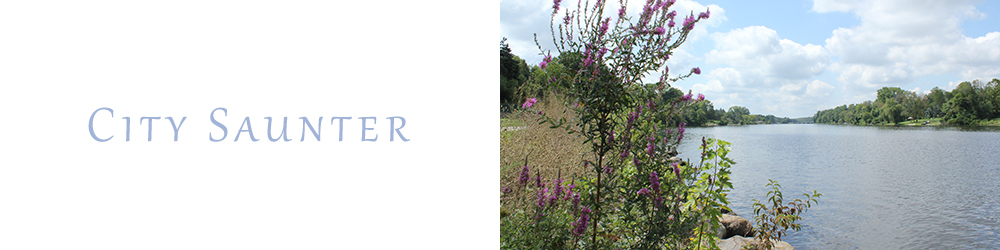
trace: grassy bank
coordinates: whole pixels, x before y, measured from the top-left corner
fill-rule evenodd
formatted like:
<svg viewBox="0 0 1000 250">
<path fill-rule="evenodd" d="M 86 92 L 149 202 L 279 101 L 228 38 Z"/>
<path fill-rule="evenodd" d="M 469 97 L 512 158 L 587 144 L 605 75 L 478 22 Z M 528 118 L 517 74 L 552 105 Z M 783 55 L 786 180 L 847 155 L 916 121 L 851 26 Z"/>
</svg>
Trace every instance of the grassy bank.
<svg viewBox="0 0 1000 250">
<path fill-rule="evenodd" d="M 519 127 L 515 130 L 501 130 L 500 161 L 501 183 L 501 187 L 509 187 L 516 186 L 517 177 L 527 158 L 533 179 L 536 171 L 546 180 L 552 180 L 560 177 L 565 180 L 570 180 L 587 175 L 593 172 L 585 169 L 583 165 L 584 160 L 589 159 L 588 148 L 583 143 L 583 138 L 574 134 L 568 134 L 564 129 L 551 129 L 548 124 L 537 124 L 539 115 L 529 112 L 514 112 L 506 118 L 501 118 L 501 127 Z M 571 111 L 565 112 L 567 108 L 555 101 L 543 103 L 539 102 L 531 109 L 544 111 L 551 117 L 572 119 L 575 115 Z M 520 197 L 508 196 L 502 200 L 506 207 L 515 208 L 522 207 L 526 204 L 515 204 L 523 201 Z"/>
</svg>

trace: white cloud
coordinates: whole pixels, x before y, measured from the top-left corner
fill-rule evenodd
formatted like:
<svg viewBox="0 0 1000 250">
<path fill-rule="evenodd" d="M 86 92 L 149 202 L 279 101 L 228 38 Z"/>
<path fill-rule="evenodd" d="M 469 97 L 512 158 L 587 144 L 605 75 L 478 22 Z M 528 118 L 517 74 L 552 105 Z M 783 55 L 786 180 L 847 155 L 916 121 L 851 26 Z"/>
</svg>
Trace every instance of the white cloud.
<svg viewBox="0 0 1000 250">
<path fill-rule="evenodd" d="M 743 77 L 745 82 L 762 87 L 777 87 L 787 83 L 782 80 L 801 80 L 815 76 L 823 72 L 827 67 L 829 60 L 828 54 L 824 48 L 813 44 L 802 45 L 787 39 L 781 39 L 774 30 L 761 26 L 751 26 L 730 31 L 726 33 L 716 33 L 711 36 L 716 42 L 716 47 L 706 55 L 706 62 L 711 63 L 732 65 Z"/>
<path fill-rule="evenodd" d="M 772 29 L 761 26 L 752 26 L 721 33 L 715 33 L 710 36 L 715 42 L 715 48 L 706 54 L 706 62 L 712 64 L 720 64 L 725 65 L 712 70 L 705 76 L 706 82 L 692 85 L 692 90 L 707 93 L 710 97 L 717 96 L 729 98 L 710 98 L 718 107 L 723 108 L 734 105 L 745 106 L 755 113 L 784 114 L 795 116 L 811 115 L 822 98 L 830 93 L 835 88 L 824 82 L 810 79 L 824 72 L 829 64 L 829 55 L 823 47 L 811 44 L 803 45 L 781 37 Z"/>
<path fill-rule="evenodd" d="M 825 82 L 818 80 L 814 80 L 807 85 L 806 92 L 806 96 L 813 97 L 824 97 L 830 95 L 830 93 L 834 88 L 833 86 Z"/>
<path fill-rule="evenodd" d="M 924 0 L 920 1 L 900 0 L 878 1 L 871 0 L 859 1 L 815 0 L 813 10 L 818 12 L 849 11 L 857 15 L 861 22 L 859 26 L 835 29 L 831 37 L 826 40 L 825 48 L 840 60 L 831 70 L 840 73 L 838 80 L 856 94 L 872 91 L 883 86 L 891 85 L 900 86 L 912 82 L 914 78 L 926 75 L 957 74 L 964 80 L 987 79 L 1000 76 L 1000 32 L 994 32 L 975 38 L 964 36 L 961 32 L 962 22 L 966 19 L 981 19 L 987 17 L 973 5 L 976 1 L 938 1 Z"/>
<path fill-rule="evenodd" d="M 834 12 L 847 12 L 854 8 L 857 1 L 851 0 L 815 0 L 813 7 L 811 10 L 817 12 L 821 13 Z"/>
</svg>

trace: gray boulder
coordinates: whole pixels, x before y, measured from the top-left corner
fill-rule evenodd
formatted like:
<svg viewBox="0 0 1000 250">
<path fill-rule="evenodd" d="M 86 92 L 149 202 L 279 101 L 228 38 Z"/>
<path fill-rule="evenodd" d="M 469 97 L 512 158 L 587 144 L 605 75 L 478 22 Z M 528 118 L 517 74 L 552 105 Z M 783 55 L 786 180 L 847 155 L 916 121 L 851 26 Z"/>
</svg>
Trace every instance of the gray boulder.
<svg viewBox="0 0 1000 250">
<path fill-rule="evenodd" d="M 720 217 L 720 222 L 725 229 L 725 234 L 719 238 L 726 239 L 735 236 L 751 237 L 753 236 L 751 223 L 747 219 L 737 216 L 727 214 L 723 214 L 721 218 Z"/>
<path fill-rule="evenodd" d="M 745 246 L 754 240 L 751 238 L 746 238 L 739 236 L 734 236 L 727 239 L 722 240 L 716 245 L 722 250 L 742 250 L 744 246 Z"/>
<path fill-rule="evenodd" d="M 745 246 L 750 245 L 755 245 L 759 246 L 760 242 L 753 238 L 746 238 L 738 235 L 721 241 L 716 245 L 723 250 L 742 250 Z M 778 241 L 773 246 L 772 250 L 795 250 L 792 246 L 786 242 L 782 241 Z"/>
</svg>

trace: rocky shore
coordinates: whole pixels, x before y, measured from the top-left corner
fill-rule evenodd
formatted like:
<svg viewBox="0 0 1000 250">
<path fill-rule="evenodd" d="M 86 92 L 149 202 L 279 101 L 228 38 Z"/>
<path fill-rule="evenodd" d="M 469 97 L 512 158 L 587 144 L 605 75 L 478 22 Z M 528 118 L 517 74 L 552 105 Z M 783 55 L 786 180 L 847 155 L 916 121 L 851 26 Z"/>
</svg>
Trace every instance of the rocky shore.
<svg viewBox="0 0 1000 250">
<path fill-rule="evenodd" d="M 754 230 L 750 221 L 730 211 L 723 211 L 726 212 L 720 219 L 722 226 L 717 234 L 721 240 L 717 245 L 721 250 L 740 250 L 749 245 L 760 245 L 760 242 L 754 238 Z M 782 241 L 778 241 L 774 245 L 772 249 L 781 250 L 793 250 L 794 248 L 786 242 Z"/>
</svg>

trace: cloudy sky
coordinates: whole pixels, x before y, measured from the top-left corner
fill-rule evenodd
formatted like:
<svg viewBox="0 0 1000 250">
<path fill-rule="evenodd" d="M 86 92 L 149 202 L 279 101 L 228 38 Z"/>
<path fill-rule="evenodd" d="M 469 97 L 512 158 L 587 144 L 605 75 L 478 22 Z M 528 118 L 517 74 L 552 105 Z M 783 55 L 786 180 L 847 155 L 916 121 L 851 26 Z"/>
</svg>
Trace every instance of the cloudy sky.
<svg viewBox="0 0 1000 250">
<path fill-rule="evenodd" d="M 913 91 L 924 92 L 935 87 L 951 90 L 961 81 L 1000 78 L 1000 1 L 860 0 L 795 0 L 761 5 L 756 1 L 678 0 L 673 8 L 680 13 L 702 12 L 709 7 L 712 17 L 699 23 L 689 39 L 668 63 L 672 70 L 701 67 L 703 74 L 674 84 L 678 88 L 705 94 L 719 109 L 736 105 L 748 107 L 752 113 L 792 117 L 812 116 L 817 110 L 874 99 L 876 90 L 885 86 L 894 86 Z M 513 52 L 531 64 L 537 64 L 542 59 L 532 37 L 536 32 L 544 50 L 553 48 L 549 27 L 552 1 L 532 0 L 500 0 L 500 37 L 507 37 Z M 631 0 L 627 9 L 634 16 L 645 1 Z M 564 9 L 577 4 L 574 0 L 564 0 Z M 617 0 L 608 4 L 617 10 Z"/>
</svg>

